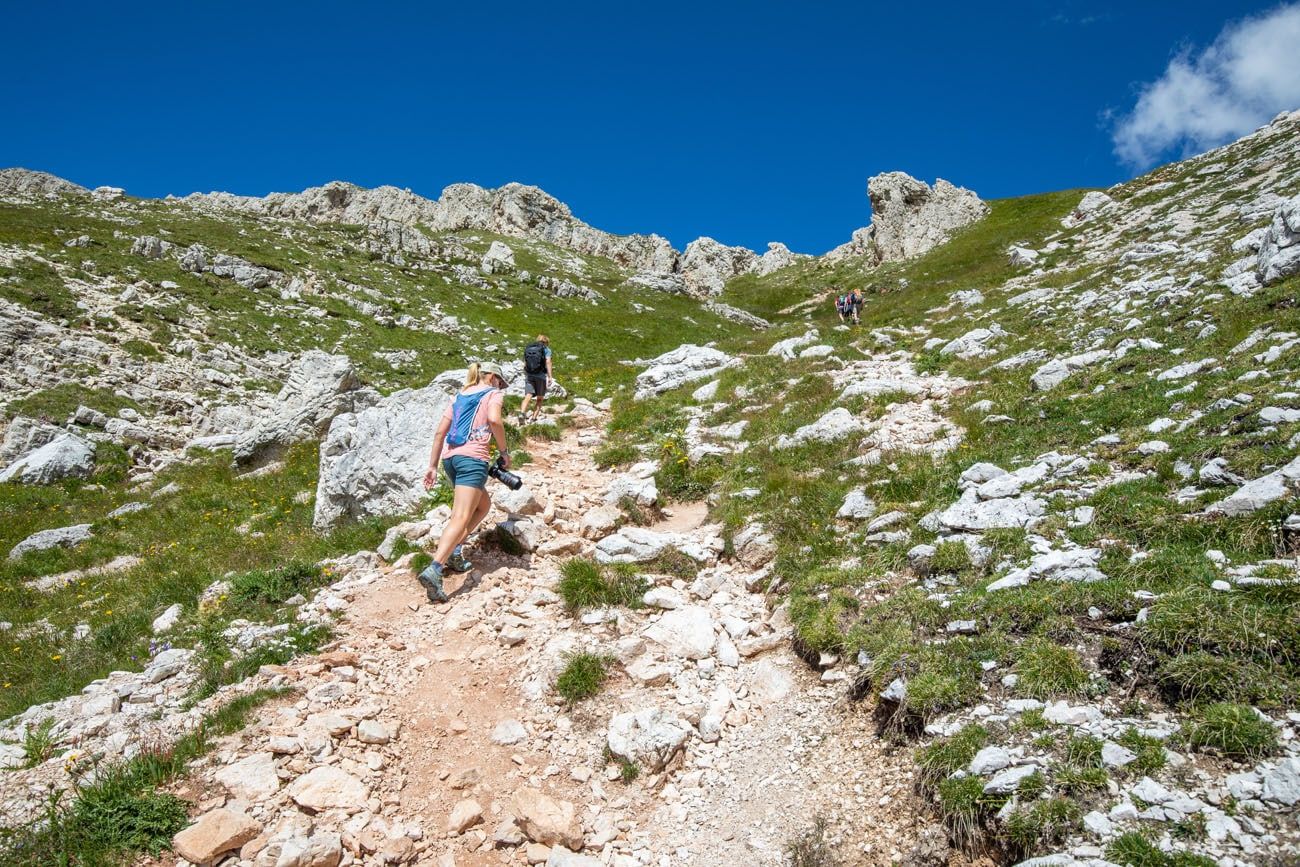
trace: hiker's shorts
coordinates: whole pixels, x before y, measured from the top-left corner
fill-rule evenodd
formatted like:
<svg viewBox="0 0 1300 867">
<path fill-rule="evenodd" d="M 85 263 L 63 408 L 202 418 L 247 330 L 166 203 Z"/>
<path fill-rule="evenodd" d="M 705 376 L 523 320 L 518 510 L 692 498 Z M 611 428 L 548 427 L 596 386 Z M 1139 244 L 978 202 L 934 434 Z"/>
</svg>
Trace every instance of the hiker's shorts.
<svg viewBox="0 0 1300 867">
<path fill-rule="evenodd" d="M 479 459 L 463 455 L 457 455 L 443 460 L 443 470 L 453 487 L 469 487 L 485 491 L 487 478 L 488 462 Z"/>
<path fill-rule="evenodd" d="M 525 379 L 525 394 L 535 396 L 540 399 L 544 397 L 547 391 L 547 375 L 527 375 Z"/>
</svg>

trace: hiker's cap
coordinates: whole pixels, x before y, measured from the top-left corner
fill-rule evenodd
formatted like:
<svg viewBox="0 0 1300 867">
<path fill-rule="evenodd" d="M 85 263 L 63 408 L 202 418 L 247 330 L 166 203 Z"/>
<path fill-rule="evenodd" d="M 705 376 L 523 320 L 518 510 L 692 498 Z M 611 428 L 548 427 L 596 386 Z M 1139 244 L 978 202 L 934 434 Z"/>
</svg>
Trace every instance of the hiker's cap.
<svg viewBox="0 0 1300 867">
<path fill-rule="evenodd" d="M 504 374 L 500 366 L 494 363 L 488 362 L 482 362 L 479 366 L 480 374 L 493 374 L 501 378 L 503 382 L 508 382 L 508 378 Z"/>
</svg>

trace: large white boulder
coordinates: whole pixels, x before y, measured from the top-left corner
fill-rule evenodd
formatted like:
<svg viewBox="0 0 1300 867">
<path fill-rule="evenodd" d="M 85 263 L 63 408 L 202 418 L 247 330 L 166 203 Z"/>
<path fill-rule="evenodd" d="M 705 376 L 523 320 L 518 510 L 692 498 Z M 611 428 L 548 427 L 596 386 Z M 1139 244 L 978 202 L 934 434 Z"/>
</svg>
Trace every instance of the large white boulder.
<svg viewBox="0 0 1300 867">
<path fill-rule="evenodd" d="M 639 374 L 636 380 L 636 398 L 641 399 L 662 393 L 689 383 L 713 377 L 736 362 L 733 358 L 720 350 L 710 347 L 685 344 L 652 360 L 646 370 Z"/>
<path fill-rule="evenodd" d="M 810 329 L 802 335 L 788 338 L 775 342 L 767 351 L 768 355 L 780 357 L 788 360 L 796 358 L 800 349 L 815 344 L 819 337 L 817 329 Z"/>
<path fill-rule="evenodd" d="M 1072 228 L 1087 221 L 1113 204 L 1113 198 L 1101 191 L 1092 191 L 1085 194 L 1074 210 L 1062 220 L 1062 225 L 1066 228 Z"/>
<path fill-rule="evenodd" d="M 336 416 L 321 444 L 319 477 L 315 503 L 314 526 L 319 531 L 327 531 L 345 520 L 374 516 L 406 514 L 418 506 L 425 494 L 422 481 L 427 469 L 433 436 L 445 408 L 457 391 L 452 387 L 433 385 L 420 389 L 399 391 L 365 409 Z"/>
<path fill-rule="evenodd" d="M 87 523 L 58 528 L 49 529 L 35 532 L 16 544 L 8 554 L 8 560 L 16 560 L 28 553 L 47 550 L 57 547 L 73 548 L 93 538 L 92 525 Z"/>
<path fill-rule="evenodd" d="M 949 530 L 964 532 L 977 532 L 999 528 L 1028 528 L 1046 513 L 1046 504 L 1040 499 L 1032 495 L 1005 498 L 981 500 L 976 488 L 968 488 L 955 503 L 938 513 L 935 518 L 938 525 Z"/>
<path fill-rule="evenodd" d="M 480 262 L 481 269 L 484 273 L 490 274 L 514 271 L 516 266 L 514 254 L 510 247 L 499 241 L 494 240 Z"/>
<path fill-rule="evenodd" d="M 792 434 L 779 436 L 775 448 L 787 449 L 810 443 L 829 443 L 851 435 L 862 433 L 866 428 L 866 424 L 855 417 L 846 407 L 835 407 L 814 422 L 799 428 Z"/>
<path fill-rule="evenodd" d="M 1040 366 L 1030 378 L 1031 386 L 1034 390 L 1045 391 L 1055 388 L 1071 375 L 1078 371 L 1107 359 L 1112 355 L 1109 350 L 1095 350 L 1059 359 L 1053 359 Z"/>
<path fill-rule="evenodd" d="M 332 809 L 338 809 L 352 812 L 363 809 L 369 797 L 369 787 L 355 776 L 333 765 L 322 765 L 314 768 L 294 781 L 289 788 L 289 796 L 300 806 L 316 812 Z"/>
<path fill-rule="evenodd" d="M 1263 237 L 1258 256 L 1257 276 L 1262 285 L 1270 285 L 1300 272 L 1300 193 L 1277 206 L 1271 223 Z"/>
<path fill-rule="evenodd" d="M 362 386 L 348 357 L 343 355 L 331 355 L 318 350 L 310 350 L 302 355 L 291 367 L 285 383 L 277 396 L 273 411 L 261 419 L 250 429 L 240 434 L 235 442 L 233 456 L 239 465 L 261 465 L 275 460 L 292 444 L 314 438 L 324 433 L 337 415 L 356 411 L 372 404 L 378 399 L 377 393 Z"/>
<path fill-rule="evenodd" d="M 1207 513 L 1214 515 L 1236 516 L 1252 513 L 1278 500 L 1292 496 L 1300 490 L 1300 458 L 1296 458 L 1282 467 L 1256 479 L 1249 481 L 1228 497 L 1210 505 L 1207 509 Z"/>
<path fill-rule="evenodd" d="M 95 459 L 95 445 L 72 433 L 64 433 L 22 457 L 0 472 L 0 482 L 16 481 L 27 484 L 48 484 L 67 478 L 87 478 L 93 471 Z"/>
</svg>

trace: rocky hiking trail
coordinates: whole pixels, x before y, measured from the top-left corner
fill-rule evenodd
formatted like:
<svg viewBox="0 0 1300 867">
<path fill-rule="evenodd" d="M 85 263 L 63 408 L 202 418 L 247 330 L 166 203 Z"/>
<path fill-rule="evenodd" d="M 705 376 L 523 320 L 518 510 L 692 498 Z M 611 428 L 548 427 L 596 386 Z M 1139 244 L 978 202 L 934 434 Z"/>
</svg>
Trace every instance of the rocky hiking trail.
<svg viewBox="0 0 1300 867">
<path fill-rule="evenodd" d="M 428 604 L 404 556 L 391 565 L 366 552 L 339 561 L 328 605 L 343 613 L 331 642 L 320 654 L 262 670 L 253 680 L 290 690 L 258 710 L 250 726 L 220 742 L 186 782 L 181 793 L 197 803 L 197 823 L 177 837 L 177 852 L 195 861 L 248 865 L 401 864 L 699 865 L 784 863 L 787 845 L 824 819 L 827 839 L 855 864 L 894 864 L 913 848 L 924 814 L 911 784 L 910 756 L 878 739 L 868 711 L 845 700 L 844 675 L 832 669 L 820 675 L 792 654 L 785 612 L 745 586 L 764 573 L 716 557 L 723 546 L 703 504 L 674 504 L 653 527 L 618 531 L 638 543 L 669 544 L 707 559 L 694 582 L 654 575 L 647 608 L 568 612 L 554 591 L 564 559 L 595 549 L 596 537 L 614 530 L 589 516 L 607 517 L 609 489 L 628 484 L 596 468 L 591 458 L 592 432 L 569 429 L 558 442 L 530 442 L 534 461 L 521 469 L 532 493 L 509 500 L 526 529 L 513 531 L 534 552 L 515 557 L 488 543 L 468 546 L 476 568 L 463 581 L 450 580 L 447 605 Z M 554 693 L 553 682 L 571 654 L 582 651 L 616 658 L 603 692 L 569 707 Z M 400 526 L 411 535 L 431 531 L 418 523 Z M 622 770 L 634 763 L 638 775 L 625 783 Z"/>
</svg>

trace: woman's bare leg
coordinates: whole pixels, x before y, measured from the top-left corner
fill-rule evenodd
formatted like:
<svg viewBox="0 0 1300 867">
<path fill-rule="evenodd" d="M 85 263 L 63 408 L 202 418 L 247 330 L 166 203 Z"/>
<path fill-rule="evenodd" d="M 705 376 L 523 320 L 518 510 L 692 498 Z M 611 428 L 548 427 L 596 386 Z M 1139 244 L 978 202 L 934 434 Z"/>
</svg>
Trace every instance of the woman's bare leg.
<svg viewBox="0 0 1300 867">
<path fill-rule="evenodd" d="M 469 534 L 475 531 L 488 514 L 491 508 L 491 500 L 486 490 L 479 490 L 480 495 L 468 522 L 464 534 L 461 539 L 462 544 Z"/>
<path fill-rule="evenodd" d="M 480 489 L 468 486 L 456 486 L 454 492 L 452 515 L 441 535 L 434 559 L 440 566 L 445 566 L 454 548 L 461 543 L 471 527 L 470 522 L 478 508 L 479 495 L 486 493 Z"/>
</svg>

